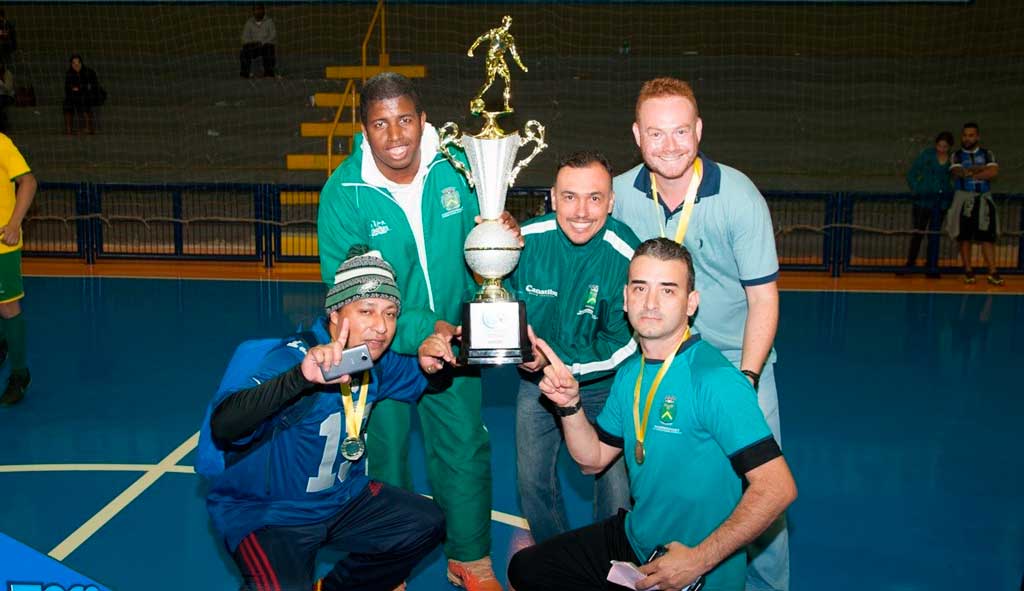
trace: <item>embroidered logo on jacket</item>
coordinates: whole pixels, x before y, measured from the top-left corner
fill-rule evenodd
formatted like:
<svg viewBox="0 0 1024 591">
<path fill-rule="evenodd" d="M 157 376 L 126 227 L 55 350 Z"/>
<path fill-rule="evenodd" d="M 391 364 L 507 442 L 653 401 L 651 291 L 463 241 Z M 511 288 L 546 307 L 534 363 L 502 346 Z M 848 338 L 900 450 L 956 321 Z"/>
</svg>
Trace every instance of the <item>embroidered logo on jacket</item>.
<svg viewBox="0 0 1024 591">
<path fill-rule="evenodd" d="M 369 223 L 369 229 L 370 237 L 376 237 L 390 232 L 390 228 L 384 220 L 371 220 Z"/>
<path fill-rule="evenodd" d="M 537 288 L 530 284 L 527 284 L 525 288 L 525 292 L 531 295 L 545 297 L 557 297 L 559 293 L 555 290 L 551 289 L 541 289 Z"/>
<path fill-rule="evenodd" d="M 589 284 L 587 295 L 585 299 L 583 308 L 577 312 L 577 316 L 586 315 L 596 318 L 596 312 L 595 312 L 599 290 L 599 286 L 596 284 Z"/>
<path fill-rule="evenodd" d="M 445 211 L 442 215 L 442 217 L 448 217 L 459 213 L 463 211 L 461 200 L 461 196 L 458 190 L 454 187 L 447 187 L 441 191 L 441 204 Z"/>
</svg>

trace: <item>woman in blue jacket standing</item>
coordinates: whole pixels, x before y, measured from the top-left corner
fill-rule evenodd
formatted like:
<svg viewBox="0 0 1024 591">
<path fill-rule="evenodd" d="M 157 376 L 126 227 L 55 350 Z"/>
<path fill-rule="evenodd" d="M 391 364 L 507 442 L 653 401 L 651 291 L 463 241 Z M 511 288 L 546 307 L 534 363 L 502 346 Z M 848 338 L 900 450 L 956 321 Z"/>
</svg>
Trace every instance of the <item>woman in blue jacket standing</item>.
<svg viewBox="0 0 1024 591">
<path fill-rule="evenodd" d="M 907 174 L 907 181 L 912 194 L 912 218 L 914 230 L 923 232 L 929 229 L 933 232 L 938 232 L 946 209 L 950 206 L 952 191 L 950 176 L 950 151 L 953 144 L 952 132 L 944 131 L 936 136 L 935 145 L 922 151 L 916 159 Z M 920 247 L 924 234 L 916 232 L 912 237 L 906 264 L 908 268 L 915 268 Z M 933 234 L 929 236 L 928 253 L 934 252 L 937 259 L 937 248 L 938 234 Z M 929 263 L 928 276 L 937 276 L 937 264 L 933 257 L 925 256 Z M 936 207 L 943 212 L 933 223 L 933 211 Z"/>
</svg>

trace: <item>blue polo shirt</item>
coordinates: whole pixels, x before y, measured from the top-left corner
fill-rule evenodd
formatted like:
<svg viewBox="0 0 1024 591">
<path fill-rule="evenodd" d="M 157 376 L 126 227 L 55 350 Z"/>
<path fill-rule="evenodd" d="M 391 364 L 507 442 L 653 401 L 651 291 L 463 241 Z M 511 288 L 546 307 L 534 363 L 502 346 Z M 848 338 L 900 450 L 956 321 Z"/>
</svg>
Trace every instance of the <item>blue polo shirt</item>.
<svg viewBox="0 0 1024 591">
<path fill-rule="evenodd" d="M 634 391 L 641 364 L 645 363 L 641 391 L 641 409 L 662 361 L 633 356 L 619 367 L 606 405 L 596 420 L 600 440 L 624 450 L 634 507 L 627 515 L 624 529 L 637 557 L 647 557 L 657 545 L 677 541 L 691 547 L 698 545 L 733 513 L 742 495 L 742 482 L 734 468 L 734 462 L 742 463 L 741 456 L 774 440 L 757 403 L 757 395 L 747 380 L 722 354 L 695 335 L 682 344 L 653 401 L 645 437 L 645 463 L 637 464 L 634 453 L 637 438 L 633 420 Z M 746 553 L 740 548 L 707 574 L 707 589 L 742 591 L 746 576 Z"/>
<path fill-rule="evenodd" d="M 976 146 L 972 151 L 961 148 L 955 151 L 952 155 L 950 169 L 977 166 L 997 166 L 994 154 L 989 150 Z M 989 180 L 978 180 L 968 177 L 956 178 L 955 187 L 958 190 L 980 193 L 990 192 L 991 184 Z"/>
<path fill-rule="evenodd" d="M 693 256 L 696 286 L 701 295 L 701 303 L 695 319 L 695 327 L 704 339 L 731 359 L 741 352 L 748 307 L 744 287 L 777 281 L 779 268 L 771 216 L 764 198 L 747 176 L 735 169 L 715 162 L 702 154 L 703 174 L 684 244 Z M 642 164 L 614 178 L 615 201 L 613 217 L 627 224 L 642 241 L 661 236 L 663 224 L 666 237 L 674 237 L 681 215 L 682 206 L 670 211 L 661 200 L 655 205 L 651 195 L 650 170 Z M 773 351 L 768 362 L 775 361 Z"/>
</svg>

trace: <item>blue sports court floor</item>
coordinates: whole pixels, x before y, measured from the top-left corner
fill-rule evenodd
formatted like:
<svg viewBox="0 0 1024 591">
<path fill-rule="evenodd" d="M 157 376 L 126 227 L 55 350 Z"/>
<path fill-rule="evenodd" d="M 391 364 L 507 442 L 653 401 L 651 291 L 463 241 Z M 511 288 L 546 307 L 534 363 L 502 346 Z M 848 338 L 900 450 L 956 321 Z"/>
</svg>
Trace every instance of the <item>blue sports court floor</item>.
<svg viewBox="0 0 1024 591">
<path fill-rule="evenodd" d="M 790 513 L 793 590 L 1017 589 L 1024 571 L 1024 463 L 1021 459 L 1022 379 L 1024 297 L 1011 295 L 785 292 L 782 297 L 778 376 L 783 422 L 783 447 L 801 491 Z M 112 590 L 237 589 L 234 565 L 214 540 L 205 515 L 202 480 L 191 472 L 193 440 L 204 408 L 235 345 L 243 339 L 284 334 L 313 318 L 322 303 L 321 286 L 312 283 L 82 278 L 26 278 L 30 360 L 34 382 L 23 404 L 0 410 L 0 528 L 8 548 L 17 543 L 62 557 L 64 565 Z M 494 558 L 502 571 L 518 535 L 514 479 L 512 394 L 495 387 L 486 395 L 485 419 L 494 440 Z M 564 474 L 572 518 L 581 526 L 588 517 L 589 484 L 565 462 Z M 447 590 L 440 553 L 436 553 L 411 582 L 410 590 Z M 0 554 L 0 582 L 11 591 L 3 571 L 12 569 L 13 553 Z M 420 468 L 418 489 L 429 492 Z M 413 462 L 420 465 L 421 448 L 416 445 Z"/>
</svg>

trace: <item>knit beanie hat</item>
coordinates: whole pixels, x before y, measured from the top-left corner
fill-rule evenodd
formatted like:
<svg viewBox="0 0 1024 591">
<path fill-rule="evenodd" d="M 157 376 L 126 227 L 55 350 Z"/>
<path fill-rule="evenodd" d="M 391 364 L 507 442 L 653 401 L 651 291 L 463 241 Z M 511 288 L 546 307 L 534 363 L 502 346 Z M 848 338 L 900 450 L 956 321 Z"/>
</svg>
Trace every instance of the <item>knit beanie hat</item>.
<svg viewBox="0 0 1024 591">
<path fill-rule="evenodd" d="M 367 245 L 357 244 L 352 246 L 348 252 L 346 260 L 341 264 L 336 273 L 333 287 L 328 291 L 325 302 L 325 311 L 329 314 L 356 300 L 367 298 L 380 298 L 392 301 L 401 309 L 401 296 L 395 281 L 395 275 L 393 267 L 383 259 L 379 251 L 369 249 Z"/>
</svg>

